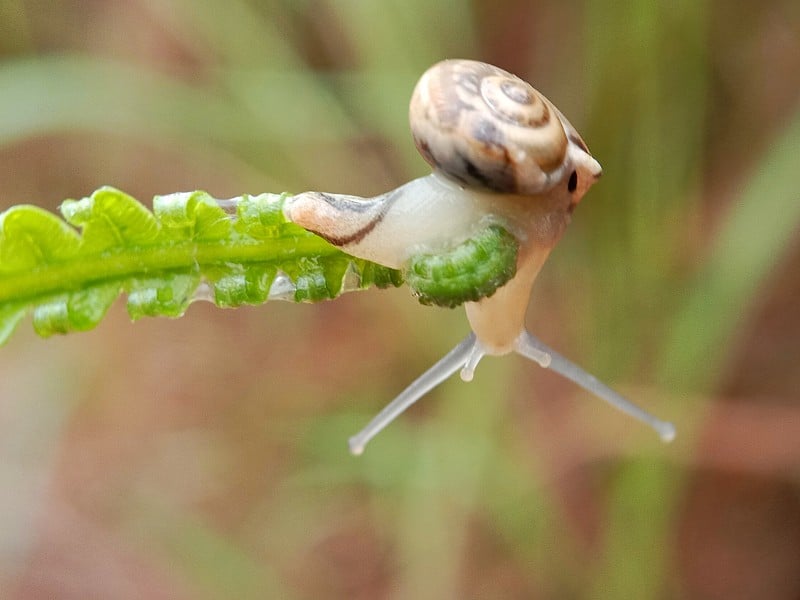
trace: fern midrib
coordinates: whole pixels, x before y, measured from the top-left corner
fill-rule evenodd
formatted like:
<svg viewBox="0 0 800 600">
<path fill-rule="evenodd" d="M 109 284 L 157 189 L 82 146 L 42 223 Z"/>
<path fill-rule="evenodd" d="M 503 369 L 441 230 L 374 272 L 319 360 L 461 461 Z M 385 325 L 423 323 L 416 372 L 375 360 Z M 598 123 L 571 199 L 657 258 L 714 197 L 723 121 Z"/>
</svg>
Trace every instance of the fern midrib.
<svg viewBox="0 0 800 600">
<path fill-rule="evenodd" d="M 250 239 L 233 242 L 229 240 L 173 242 L 161 244 L 108 250 L 98 254 L 86 256 L 79 253 L 69 259 L 24 272 L 5 274 L 0 274 L 0 306 L 5 303 L 27 303 L 39 298 L 82 289 L 104 282 L 150 276 L 165 272 L 206 267 L 222 263 L 250 264 L 279 262 L 307 257 L 319 258 L 340 252 L 325 241 L 313 235 L 299 236 L 294 235 L 286 238 L 270 238 L 262 241 Z"/>
</svg>

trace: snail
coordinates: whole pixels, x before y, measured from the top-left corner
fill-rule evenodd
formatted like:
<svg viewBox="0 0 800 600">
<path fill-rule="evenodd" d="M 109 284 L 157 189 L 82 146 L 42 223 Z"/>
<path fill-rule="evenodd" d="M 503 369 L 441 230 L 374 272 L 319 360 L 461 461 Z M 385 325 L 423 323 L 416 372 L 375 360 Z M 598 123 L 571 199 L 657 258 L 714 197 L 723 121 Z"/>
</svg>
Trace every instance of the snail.
<svg viewBox="0 0 800 600">
<path fill-rule="evenodd" d="M 521 79 L 497 67 L 472 60 L 445 60 L 426 70 L 412 93 L 409 112 L 410 127 L 417 149 L 433 169 L 432 173 L 374 198 L 308 191 L 286 199 L 283 210 L 287 219 L 320 236 L 351 255 L 400 270 L 422 303 L 453 307 L 464 303 L 472 333 L 398 396 L 359 433 L 349 440 L 352 453 L 360 454 L 367 442 L 416 400 L 460 369 L 462 379 L 469 382 L 482 356 L 516 353 L 554 370 L 654 428 L 665 441 L 674 438 L 674 427 L 639 408 L 549 348 L 525 329 L 524 321 L 532 284 L 550 252 L 562 236 L 577 204 L 603 171 L 576 130 L 551 102 Z"/>
</svg>

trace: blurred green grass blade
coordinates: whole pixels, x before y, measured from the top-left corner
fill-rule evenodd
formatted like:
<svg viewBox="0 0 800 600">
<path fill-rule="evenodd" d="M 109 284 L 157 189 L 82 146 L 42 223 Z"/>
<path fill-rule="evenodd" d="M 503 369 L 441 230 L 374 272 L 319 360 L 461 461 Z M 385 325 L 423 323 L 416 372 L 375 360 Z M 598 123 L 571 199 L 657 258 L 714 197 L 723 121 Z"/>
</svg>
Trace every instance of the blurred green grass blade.
<svg viewBox="0 0 800 600">
<path fill-rule="evenodd" d="M 358 114 L 373 130 L 383 134 L 391 142 L 410 140 L 408 129 L 408 102 L 417 79 L 425 69 L 443 58 L 475 57 L 477 45 L 471 4 L 452 0 L 433 2 L 426 0 L 390 0 L 386 2 L 363 2 L 359 0 L 342 0 L 330 3 L 330 10 L 335 14 L 356 52 L 359 71 L 341 78 L 344 85 L 342 96 L 351 104 L 353 114 Z M 422 173 L 424 169 L 411 143 L 407 142 L 393 150 L 407 173 Z"/>
<path fill-rule="evenodd" d="M 120 62 L 76 56 L 58 56 L 0 63 L 0 113 L 14 117 L 0 120 L 0 146 L 12 144 L 26 138 L 58 132 L 91 132 L 109 135 L 119 135 L 164 144 L 194 144 L 186 152 L 226 149 L 280 181 L 311 182 L 318 166 L 307 158 L 307 149 L 352 139 L 356 129 L 337 101 L 312 73 L 275 71 L 260 69 L 217 72 L 216 82 L 223 85 L 189 85 L 147 69 Z"/>
<path fill-rule="evenodd" d="M 233 142 L 253 137 L 253 123 L 241 110 L 205 90 L 201 91 L 151 71 L 118 62 L 75 56 L 61 56 L 7 62 L 0 65 L 0 113 L 15 117 L 0 120 L 0 144 L 10 144 L 23 138 L 58 131 L 82 130 L 134 135 L 164 136 L 193 134 Z"/>
<path fill-rule="evenodd" d="M 147 507 L 151 512 L 132 521 L 131 526 L 138 537 L 144 531 L 161 551 L 167 555 L 166 559 L 196 590 L 199 598 L 215 599 L 222 598 L 293 598 L 283 583 L 279 574 L 267 563 L 259 560 L 236 543 L 230 534 L 219 533 L 207 525 L 170 507 L 159 507 L 152 504 Z"/>
<path fill-rule="evenodd" d="M 33 46 L 31 26 L 28 17 L 26 3 L 22 0 L 3 0 L 0 4 L 0 55 L 21 51 L 29 51 Z"/>
<path fill-rule="evenodd" d="M 357 115 L 366 130 L 376 132 L 392 144 L 392 152 L 398 159 L 408 179 L 428 173 L 429 168 L 416 150 L 409 131 L 408 114 L 408 107 L 413 88 L 420 75 L 420 70 L 408 68 L 389 71 L 374 70 L 369 72 L 353 71 L 343 72 L 336 75 L 334 81 L 339 88 L 341 96 L 346 99 L 351 113 Z"/>
<path fill-rule="evenodd" d="M 338 21 L 344 29 L 358 55 L 359 63 L 368 70 L 419 69 L 427 67 L 431 61 L 445 58 L 446 50 L 442 46 L 442 31 L 448 29 L 460 31 L 454 22 L 466 18 L 470 11 L 462 5 L 454 12 L 447 12 L 448 4 L 442 5 L 424 0 L 388 0 L 381 2 L 365 2 L 361 0 L 339 0 L 329 3 L 332 11 L 338 15 Z M 459 47 L 470 46 L 470 40 L 461 38 Z M 447 23 L 447 27 L 442 27 L 441 23 Z"/>
<path fill-rule="evenodd" d="M 268 69 L 249 69 L 224 70 L 220 75 L 230 92 L 254 120 L 254 125 L 261 124 L 260 129 L 270 132 L 271 136 L 285 142 L 295 143 L 302 141 L 306 143 L 335 142 L 354 137 L 358 131 L 351 118 L 344 110 L 339 100 L 332 92 L 325 79 L 307 71 L 284 71 Z"/>
<path fill-rule="evenodd" d="M 145 4 L 161 22 L 167 23 L 183 42 L 201 56 L 213 55 L 213 59 L 240 66 L 269 66 L 276 69 L 301 67 L 302 60 L 292 37 L 289 9 L 282 6 L 282 2 L 273 1 L 256 3 L 245 0 L 207 0 L 201 3 L 190 0 L 174 0 L 167 2 L 160 0 L 146 0 Z"/>
<path fill-rule="evenodd" d="M 589 253 L 597 267 L 588 272 L 597 306 L 614 306 L 616 310 L 576 310 L 589 317 L 579 328 L 586 340 L 604 338 L 604 348 L 595 359 L 603 373 L 627 369 L 631 374 L 651 369 L 652 363 L 643 361 L 643 347 L 660 338 L 664 320 L 649 318 L 654 313 L 669 314 L 667 306 L 675 288 L 672 280 L 664 274 L 676 271 L 679 253 L 674 252 L 686 234 L 685 215 L 693 210 L 693 190 L 697 189 L 705 142 L 709 68 L 706 46 L 709 16 L 706 2 L 682 0 L 671 3 L 610 3 L 592 0 L 587 5 L 587 67 L 593 118 L 585 137 L 604 168 L 604 177 L 582 204 L 575 220 L 576 229 L 584 230 Z M 649 307 L 648 328 L 641 327 L 642 307 Z M 615 36 L 601 35 L 597 31 L 617 29 Z"/>
<path fill-rule="evenodd" d="M 668 533 L 673 524 L 673 516 L 669 511 L 674 484 L 667 466 L 657 462 L 653 455 L 622 465 L 612 489 L 606 533 L 605 555 L 598 565 L 594 578 L 592 591 L 586 596 L 598 600 L 616 600 L 621 598 L 654 599 L 664 598 L 665 573 L 670 537 Z"/>
<path fill-rule="evenodd" d="M 336 116 L 324 102 L 315 97 L 309 75 L 262 72 L 257 79 L 248 82 L 259 86 L 261 102 L 257 105 L 247 105 L 212 88 L 191 86 L 143 68 L 120 62 L 75 56 L 60 56 L 28 60 L 10 61 L 0 64 L 0 113 L 15 117 L 0 120 L 0 145 L 13 143 L 27 137 L 59 131 L 91 131 L 153 138 L 166 137 L 189 138 L 224 143 L 236 148 L 251 148 L 253 143 L 263 144 L 265 148 L 276 142 L 307 143 L 339 139 L 351 131 L 346 122 Z"/>
<path fill-rule="evenodd" d="M 794 117 L 760 163 L 738 200 L 734 203 L 714 242 L 708 261 L 700 270 L 686 302 L 675 318 L 666 341 L 661 362 L 661 381 L 666 385 L 688 389 L 702 388 L 711 384 L 728 355 L 731 343 L 758 295 L 762 292 L 766 280 L 800 230 L 800 194 L 797 183 L 798 163 L 797 151 L 800 146 L 800 110 Z"/>
</svg>

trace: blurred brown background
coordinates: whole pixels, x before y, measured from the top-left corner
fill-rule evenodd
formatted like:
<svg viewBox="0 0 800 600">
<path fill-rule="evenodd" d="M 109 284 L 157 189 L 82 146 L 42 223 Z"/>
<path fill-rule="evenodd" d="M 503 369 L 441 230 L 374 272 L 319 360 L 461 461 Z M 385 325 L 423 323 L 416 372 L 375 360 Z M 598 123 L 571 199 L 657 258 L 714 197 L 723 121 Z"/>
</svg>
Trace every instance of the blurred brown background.
<svg viewBox="0 0 800 600">
<path fill-rule="evenodd" d="M 103 184 L 115 185 L 147 203 L 154 194 L 202 188 L 221 198 L 248 192 L 318 189 L 366 195 L 384 191 L 426 171 L 406 132 L 407 101 L 418 74 L 442 57 L 468 57 L 495 63 L 531 81 L 569 116 L 604 167 L 604 178 L 586 197 L 534 290 L 528 324 L 544 340 L 679 428 L 678 441 L 664 447 L 652 433 L 553 375 L 515 358 L 483 361 L 472 384 L 449 381 L 383 432 L 357 460 L 347 453 L 346 438 L 468 331 L 463 312 L 420 307 L 405 289 L 363 292 L 315 306 L 278 303 L 229 311 L 198 303 L 181 319 L 130 322 L 120 301 L 95 331 L 42 341 L 25 322 L 0 355 L 0 598 L 153 598 L 800 598 L 800 310 L 800 6 L 796 1 L 556 2 L 421 0 L 1 1 L 0 6 L 0 209 L 27 202 L 55 210 L 63 198 L 80 198 Z"/>
</svg>

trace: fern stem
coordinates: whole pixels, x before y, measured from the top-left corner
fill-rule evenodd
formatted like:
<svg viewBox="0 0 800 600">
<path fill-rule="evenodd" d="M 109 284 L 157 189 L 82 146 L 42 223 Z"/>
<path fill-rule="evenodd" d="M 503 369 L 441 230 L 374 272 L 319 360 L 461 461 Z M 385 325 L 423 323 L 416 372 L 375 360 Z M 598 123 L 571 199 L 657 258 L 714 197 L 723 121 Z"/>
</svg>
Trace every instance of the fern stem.
<svg viewBox="0 0 800 600">
<path fill-rule="evenodd" d="M 281 261 L 297 255 L 322 257 L 335 255 L 340 252 L 319 238 L 309 236 L 297 238 L 258 240 L 223 241 L 207 243 L 194 242 L 174 243 L 138 248 L 118 248 L 99 255 L 50 264 L 33 270 L 6 275 L 0 278 L 0 303 L 11 300 L 29 302 L 57 293 L 84 288 L 96 284 L 179 269 L 198 268 L 227 263 L 245 264 Z"/>
</svg>

